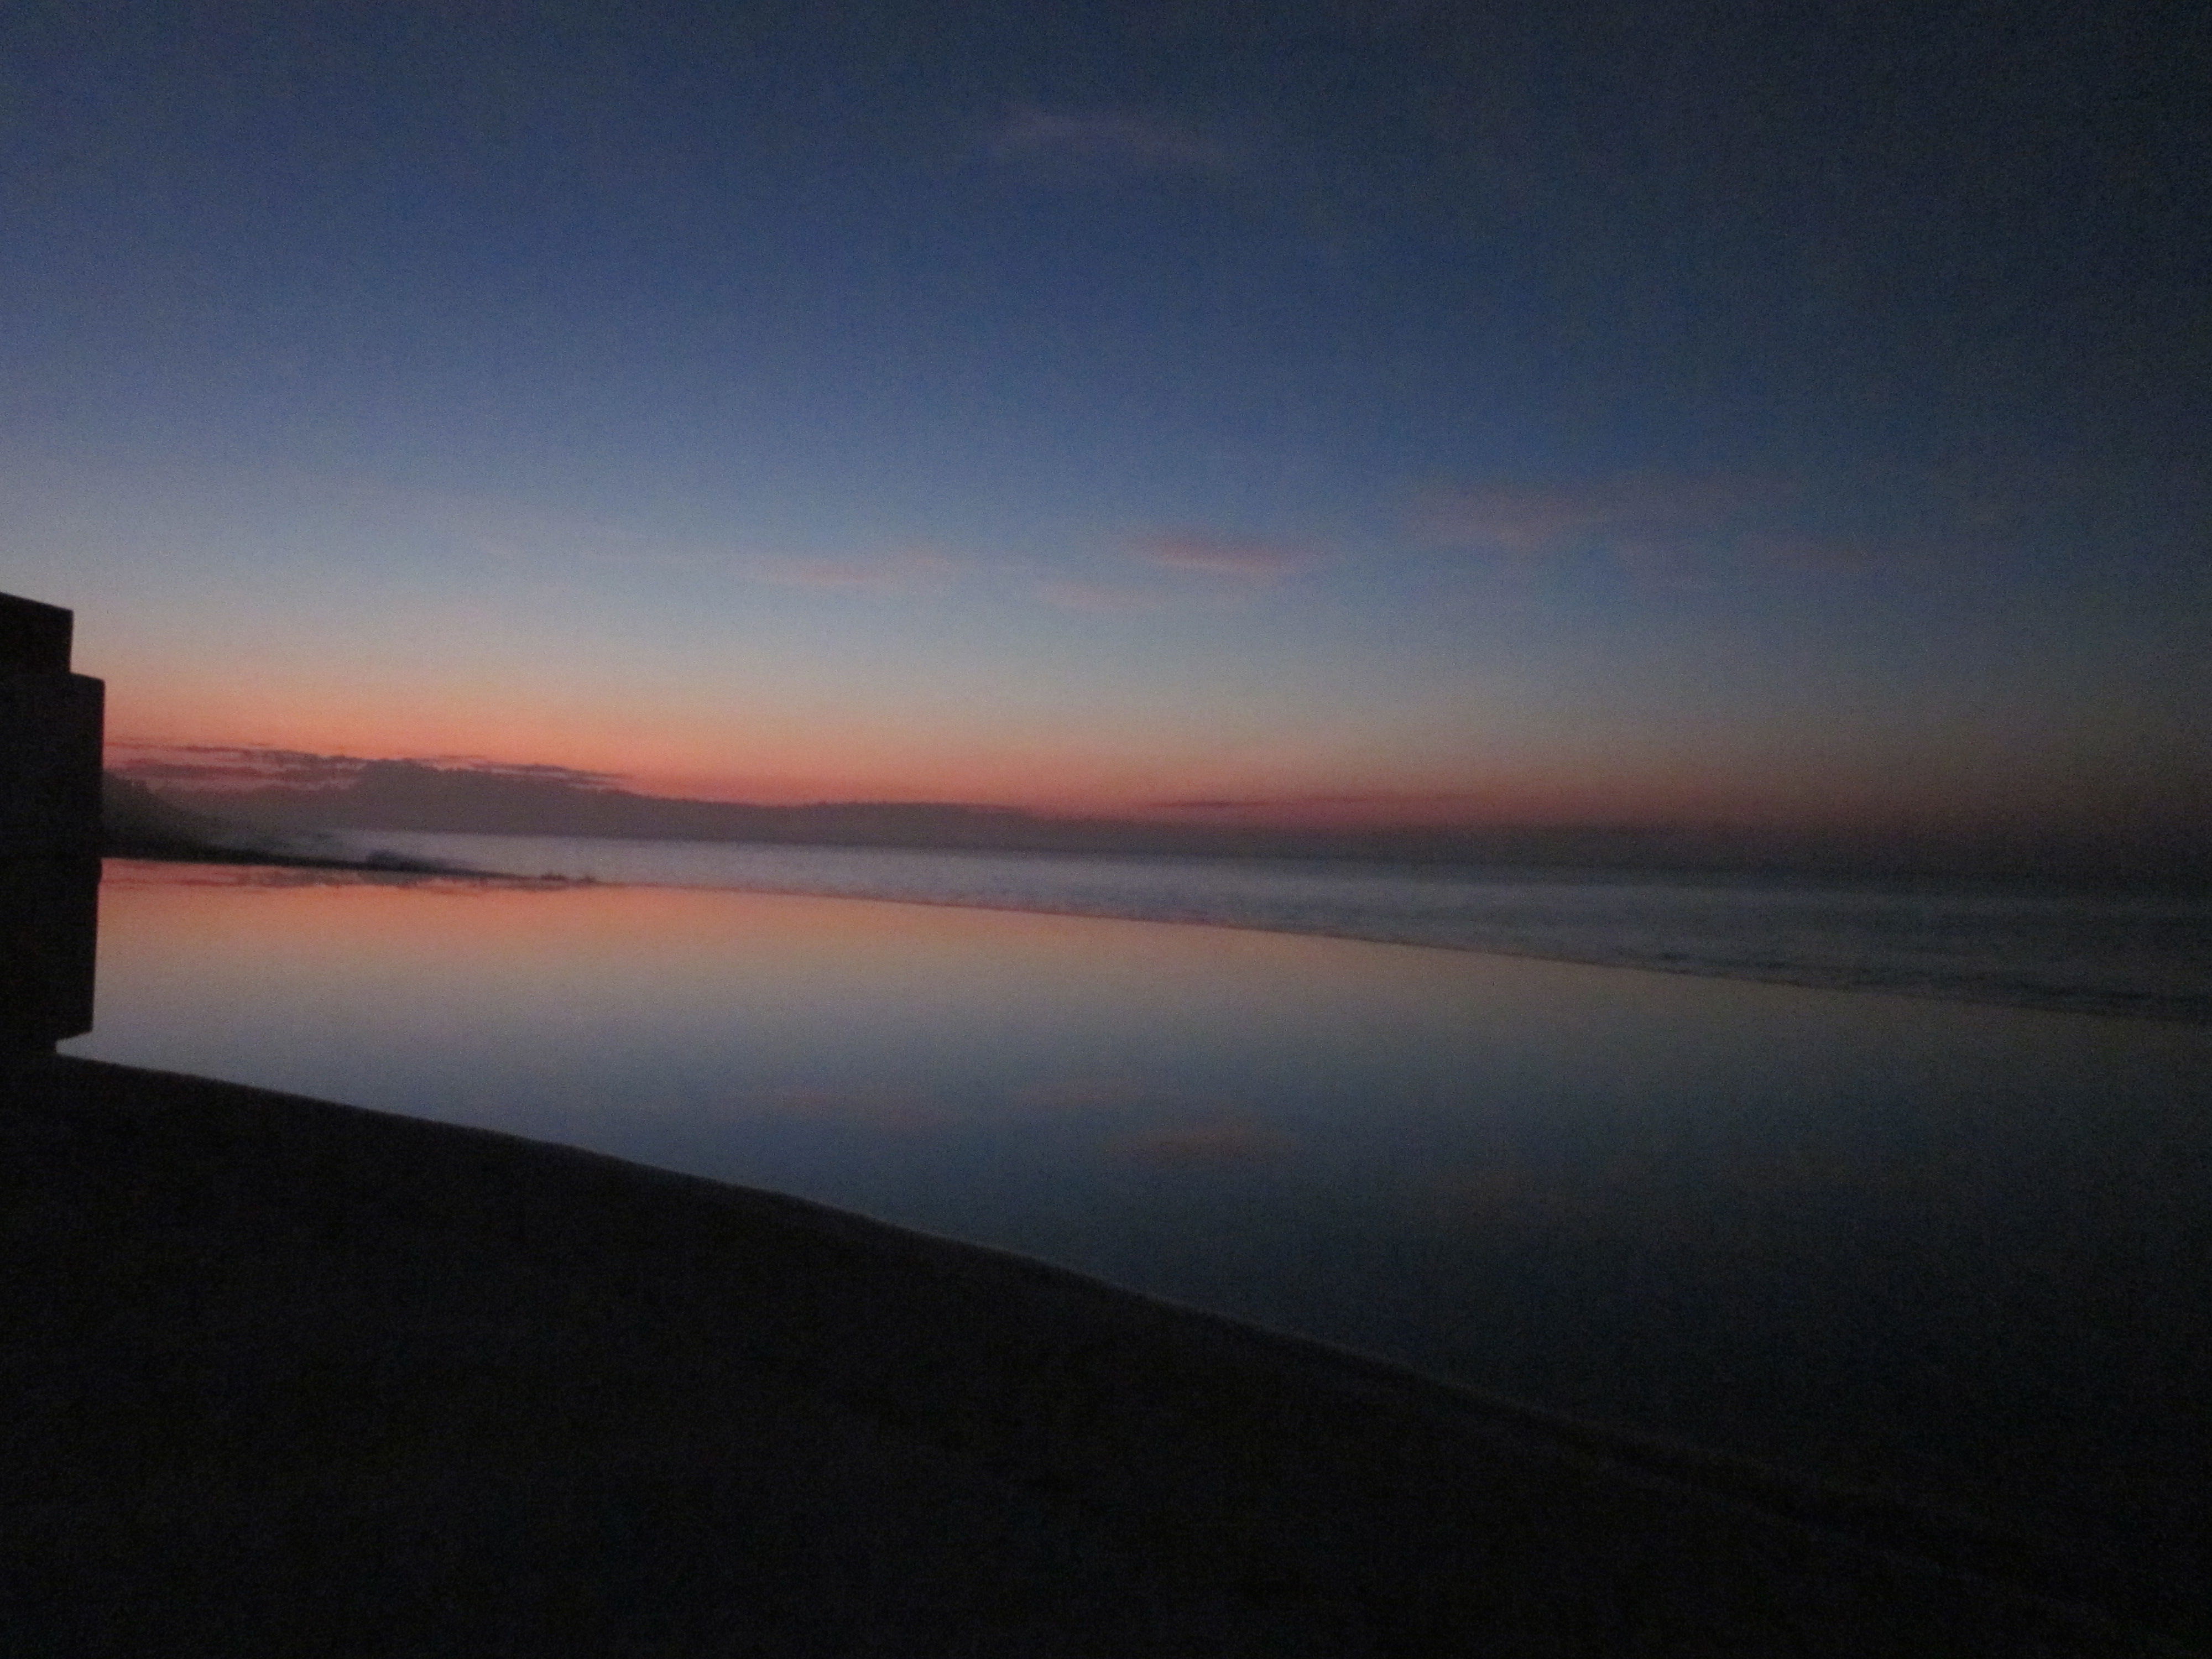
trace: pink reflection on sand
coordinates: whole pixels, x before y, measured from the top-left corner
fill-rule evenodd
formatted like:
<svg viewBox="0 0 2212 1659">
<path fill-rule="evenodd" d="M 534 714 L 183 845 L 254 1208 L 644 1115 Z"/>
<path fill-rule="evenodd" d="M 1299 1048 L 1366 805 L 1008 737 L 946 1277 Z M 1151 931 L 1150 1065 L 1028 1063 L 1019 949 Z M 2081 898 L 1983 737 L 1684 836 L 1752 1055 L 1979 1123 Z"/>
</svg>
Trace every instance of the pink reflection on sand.
<svg viewBox="0 0 2212 1659">
<path fill-rule="evenodd" d="M 102 971 L 118 1018 L 138 986 L 226 992 L 240 1017 L 311 994 L 323 1005 L 360 995 L 389 1024 L 450 1028 L 476 1015 L 542 1019 L 564 1010 L 619 1028 L 727 1030 L 731 1020 L 814 1027 L 838 1048 L 908 1036 L 1033 1036 L 1133 1017 L 1239 1026 L 1272 1018 L 1283 1000 L 1303 1000 L 1314 941 L 1135 922 L 793 895 L 543 880 L 110 860 L 103 889 Z M 1219 1115 L 1225 1103 L 1117 1074 L 1049 1075 L 998 1096 L 1034 1110 L 1164 1109 L 1188 1116 Z M 872 1097 L 852 1109 L 915 1118 L 924 1105 Z"/>
</svg>

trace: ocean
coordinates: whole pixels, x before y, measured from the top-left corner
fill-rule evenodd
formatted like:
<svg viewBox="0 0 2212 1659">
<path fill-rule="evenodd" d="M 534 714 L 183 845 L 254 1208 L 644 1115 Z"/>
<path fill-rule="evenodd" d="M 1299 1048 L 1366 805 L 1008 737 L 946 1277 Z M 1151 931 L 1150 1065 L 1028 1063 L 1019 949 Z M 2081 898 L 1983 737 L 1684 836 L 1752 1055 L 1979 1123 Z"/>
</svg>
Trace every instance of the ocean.
<svg viewBox="0 0 2212 1659">
<path fill-rule="evenodd" d="M 1597 871 L 993 853 L 359 831 L 338 839 L 356 855 L 383 849 L 485 872 L 620 883 L 842 896 L 1253 928 L 1801 985 L 2169 1019 L 2212 1022 L 2212 894 L 2149 894 L 1990 883 L 1843 880 L 1771 875 L 1666 876 Z"/>
<path fill-rule="evenodd" d="M 1553 1409 L 2068 1538 L 2153 1607 L 2203 1608 L 2212 1503 L 2212 1048 L 2201 900 L 1816 883 L 380 835 L 377 846 L 514 874 L 485 878 L 110 861 L 102 892 L 98 1027 L 65 1052 L 209 1075 L 520 1134 L 817 1200 L 932 1232 L 1048 1259 L 1135 1289 L 1332 1342 Z"/>
</svg>

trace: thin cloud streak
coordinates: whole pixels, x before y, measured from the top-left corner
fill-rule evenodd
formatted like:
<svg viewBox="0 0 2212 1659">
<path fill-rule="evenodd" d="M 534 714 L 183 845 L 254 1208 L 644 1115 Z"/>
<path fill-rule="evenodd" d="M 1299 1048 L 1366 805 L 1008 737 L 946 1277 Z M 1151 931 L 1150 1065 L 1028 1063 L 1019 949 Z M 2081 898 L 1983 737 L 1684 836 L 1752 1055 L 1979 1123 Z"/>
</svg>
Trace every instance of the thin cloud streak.
<svg viewBox="0 0 2212 1659">
<path fill-rule="evenodd" d="M 1040 583 L 1035 592 L 1039 601 L 1054 608 L 1098 615 L 1139 615 L 1169 609 L 1169 599 L 1158 592 L 1114 587 L 1077 580 L 1057 580 Z"/>
<path fill-rule="evenodd" d="M 1175 799 L 1150 803 L 1146 810 L 1196 811 L 1235 811 L 1288 808 L 1434 806 L 1482 803 L 1492 798 L 1476 792 L 1376 792 L 1366 793 L 1266 797 Z"/>
<path fill-rule="evenodd" d="M 1510 482 L 1433 491 L 1415 510 L 1413 527 L 1417 537 L 1431 545 L 1493 552 L 1526 560 L 1576 554 L 1598 545 L 1626 546 L 1640 550 L 1674 547 L 1686 538 L 1713 536 L 1730 529 L 1772 500 L 1774 491 L 1724 477 L 1673 478 L 1651 475 L 1631 475 L 1606 480 L 1559 484 Z"/>
<path fill-rule="evenodd" d="M 1480 554 L 1528 569 L 1597 553 L 1639 579 L 1677 586 L 1705 586 L 1730 572 L 1758 571 L 1837 575 L 1883 569 L 1926 568 L 1993 551 L 1990 533 L 1949 515 L 1906 538 L 1836 531 L 1813 521 L 1820 515 L 1799 487 L 1783 478 L 1640 473 L 1565 483 L 1514 480 L 1431 490 L 1412 509 L 1408 526 L 1413 539 L 1431 548 Z"/>
<path fill-rule="evenodd" d="M 750 580 L 775 586 L 886 597 L 945 586 L 972 573 L 974 567 L 966 562 L 933 551 L 919 550 L 873 559 L 782 556 L 750 559 L 738 568 Z"/>
<path fill-rule="evenodd" d="M 624 774 L 586 770 L 548 763 L 502 762 L 482 756 L 450 754 L 375 757 L 321 753 L 266 745 L 178 743 L 157 739 L 123 738 L 109 740 L 106 751 L 110 770 L 134 781 L 188 788 L 267 786 L 291 789 L 322 789 L 349 785 L 373 766 L 408 766 L 586 789 L 610 788 L 628 781 Z"/>
<path fill-rule="evenodd" d="M 1317 562 L 1314 555 L 1300 549 L 1268 542 L 1194 534 L 1170 534 L 1144 538 L 1135 544 L 1139 555 L 1153 564 L 1176 570 L 1261 582 L 1272 582 L 1307 568 Z"/>
</svg>

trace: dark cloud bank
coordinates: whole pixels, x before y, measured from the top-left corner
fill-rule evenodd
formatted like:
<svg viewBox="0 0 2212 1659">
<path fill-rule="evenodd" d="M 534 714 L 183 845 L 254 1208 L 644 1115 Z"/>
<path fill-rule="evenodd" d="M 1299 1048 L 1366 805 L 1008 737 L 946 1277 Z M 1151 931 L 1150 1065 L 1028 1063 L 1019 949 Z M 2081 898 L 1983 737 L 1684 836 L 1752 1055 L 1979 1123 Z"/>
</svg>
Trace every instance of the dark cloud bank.
<svg viewBox="0 0 2212 1659">
<path fill-rule="evenodd" d="M 196 814 L 278 836 L 331 830 L 406 830 L 976 850 L 1244 857 L 1341 858 L 1621 870 L 1806 872 L 1853 876 L 1990 877 L 2118 884 L 2212 884 L 2212 836 L 2200 824 L 2133 820 L 2064 825 L 1994 823 L 1942 830 L 1859 826 L 1825 830 L 1594 823 L 1321 828 L 1220 821 L 1231 804 L 1243 817 L 1262 817 L 1270 802 L 1161 803 L 1161 818 L 1072 817 L 981 804 L 852 801 L 772 805 L 653 796 L 623 788 L 605 775 L 445 757 L 381 760 L 243 749 L 169 752 L 125 762 L 117 771 Z"/>
</svg>

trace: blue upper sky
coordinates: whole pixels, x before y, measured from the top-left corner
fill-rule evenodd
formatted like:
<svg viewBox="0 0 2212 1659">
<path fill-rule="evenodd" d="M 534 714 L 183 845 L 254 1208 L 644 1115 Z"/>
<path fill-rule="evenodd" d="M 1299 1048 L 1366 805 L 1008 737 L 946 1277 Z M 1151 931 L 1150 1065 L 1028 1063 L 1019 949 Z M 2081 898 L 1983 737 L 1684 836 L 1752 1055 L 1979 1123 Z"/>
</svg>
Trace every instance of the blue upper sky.
<svg viewBox="0 0 2212 1659">
<path fill-rule="evenodd" d="M 1517 819 L 2179 823 L 2205 809 L 2212 542 L 2212 147 L 2190 106 L 2212 69 L 2203 16 L 2178 5 L 1832 8 L 1391 4 L 98 5 L 16 6 L 0 26 L 7 165 L 0 173 L 0 585 L 79 609 L 82 665 L 110 678 L 118 738 L 563 763 L 726 797 L 969 798 L 1091 808 L 1207 799 Z"/>
</svg>

